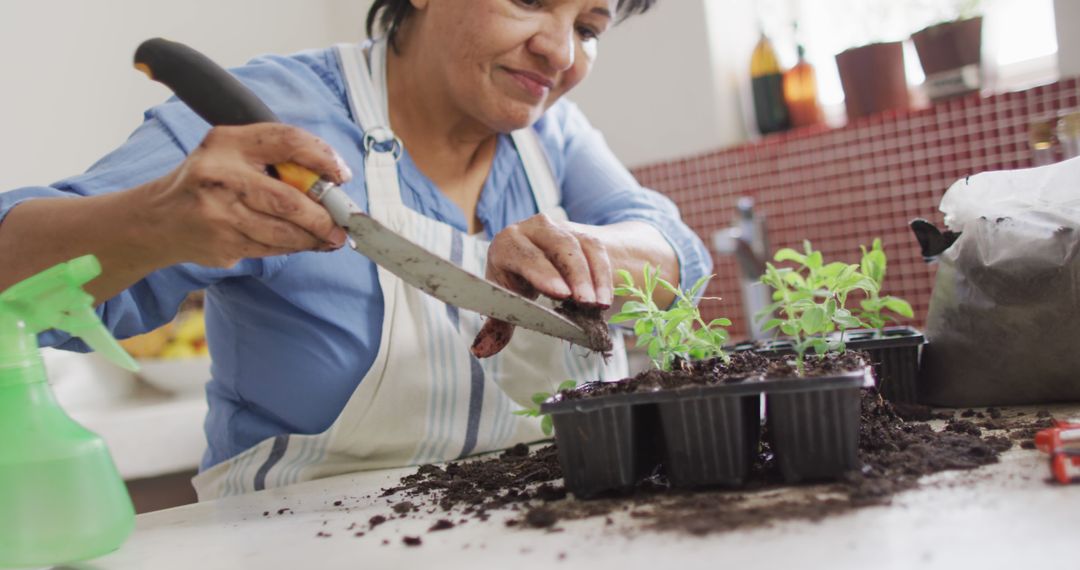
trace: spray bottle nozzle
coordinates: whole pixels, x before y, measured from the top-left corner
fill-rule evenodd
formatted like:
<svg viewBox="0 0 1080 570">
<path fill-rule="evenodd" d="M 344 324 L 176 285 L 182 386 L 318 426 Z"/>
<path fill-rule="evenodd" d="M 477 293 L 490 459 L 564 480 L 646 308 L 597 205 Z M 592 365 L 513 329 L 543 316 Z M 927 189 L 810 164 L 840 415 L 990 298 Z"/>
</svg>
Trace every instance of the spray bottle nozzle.
<svg viewBox="0 0 1080 570">
<path fill-rule="evenodd" d="M 35 338 L 26 339 L 25 335 L 35 335 L 42 331 L 55 328 L 81 338 L 93 349 L 121 367 L 134 371 L 139 367 L 109 333 L 93 310 L 93 297 L 81 288 L 101 273 L 101 265 L 94 255 L 86 255 L 57 265 L 20 282 L 0 293 L 0 361 L 17 359 L 30 350 L 29 357 L 37 359 Z M 10 350 L 21 354 L 3 354 Z"/>
</svg>

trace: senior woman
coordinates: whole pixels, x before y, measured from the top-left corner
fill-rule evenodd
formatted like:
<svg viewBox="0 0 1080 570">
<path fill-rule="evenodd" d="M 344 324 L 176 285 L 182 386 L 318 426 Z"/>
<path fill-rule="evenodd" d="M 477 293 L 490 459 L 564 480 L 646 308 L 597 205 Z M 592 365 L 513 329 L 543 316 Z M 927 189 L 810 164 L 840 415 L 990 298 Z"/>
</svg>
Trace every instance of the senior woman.
<svg viewBox="0 0 1080 570">
<path fill-rule="evenodd" d="M 130 140 L 82 174 L 47 187 L 26 188 L 0 194 L 0 289 L 59 261 L 94 252 L 101 260 L 105 273 L 89 285 L 107 325 L 121 339 L 168 323 L 189 291 L 207 288 L 207 328 L 213 363 L 205 428 L 209 445 L 194 483 L 201 499 L 240 493 L 351 471 L 445 460 L 542 438 L 535 420 L 512 414 L 532 396 L 566 379 L 615 379 L 627 373 L 619 335 L 610 361 L 557 340 L 512 327 L 431 299 L 343 245 L 346 237 L 320 206 L 266 174 L 265 165 L 294 160 L 341 184 L 359 205 L 388 226 L 466 268 L 525 294 L 606 306 L 613 303 L 613 271 L 653 264 L 671 281 L 692 282 L 711 268 L 707 253 L 668 200 L 639 186 L 576 107 L 562 97 L 588 75 L 596 57 L 599 37 L 620 18 L 647 10 L 654 0 L 376 0 L 367 19 L 370 42 L 287 56 L 265 56 L 233 71 L 288 124 L 211 128 L 176 99 L 150 109 Z M 41 341 L 60 348 L 86 349 L 78 340 L 49 332 Z M 670 303 L 670 293 L 659 292 L 656 302 Z"/>
</svg>

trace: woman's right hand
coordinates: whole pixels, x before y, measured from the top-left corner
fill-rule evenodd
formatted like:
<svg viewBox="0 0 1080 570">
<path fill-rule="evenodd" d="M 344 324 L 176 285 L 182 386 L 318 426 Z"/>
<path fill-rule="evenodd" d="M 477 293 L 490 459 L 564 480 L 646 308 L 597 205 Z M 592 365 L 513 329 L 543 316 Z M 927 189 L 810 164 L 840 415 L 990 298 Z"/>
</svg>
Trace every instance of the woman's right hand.
<svg viewBox="0 0 1080 570">
<path fill-rule="evenodd" d="M 328 144 L 302 129 L 278 123 L 263 123 L 244 126 L 215 127 L 178 168 L 161 179 L 140 188 L 143 220 L 158 239 L 154 245 L 161 266 L 190 262 L 213 267 L 231 267 L 244 258 L 257 258 L 310 250 L 327 251 L 339 248 L 346 242 L 346 233 L 333 222 L 327 210 L 300 191 L 268 175 L 266 165 L 290 162 L 306 167 L 338 185 L 352 178 L 350 170 Z"/>
</svg>

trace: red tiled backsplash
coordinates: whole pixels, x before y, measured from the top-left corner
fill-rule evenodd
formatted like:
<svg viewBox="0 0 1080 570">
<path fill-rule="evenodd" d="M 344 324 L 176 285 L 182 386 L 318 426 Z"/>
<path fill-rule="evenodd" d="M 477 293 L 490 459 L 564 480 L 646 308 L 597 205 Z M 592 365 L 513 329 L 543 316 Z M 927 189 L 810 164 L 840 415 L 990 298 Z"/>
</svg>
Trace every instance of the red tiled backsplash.
<svg viewBox="0 0 1080 570">
<path fill-rule="evenodd" d="M 889 262 L 884 292 L 910 300 L 915 311 L 915 326 L 922 326 L 927 314 L 935 267 L 924 263 L 907 222 L 921 216 L 943 228 L 939 201 L 950 185 L 962 177 L 983 171 L 1032 167 L 1032 155 L 1028 143 L 1029 124 L 1080 107 L 1080 78 L 1071 78 L 1025 91 L 985 97 L 975 95 L 949 100 L 923 110 L 886 113 L 857 120 L 840 129 L 813 127 L 769 136 L 758 142 L 635 169 L 634 174 L 643 185 L 664 193 L 677 203 L 685 220 L 711 248 L 711 234 L 734 223 L 736 201 L 743 196 L 752 197 L 756 214 L 765 214 L 771 251 L 784 247 L 800 248 L 806 238 L 830 260 L 858 262 L 860 244 L 869 245 L 875 236 L 883 239 Z M 731 332 L 735 338 L 744 337 L 746 329 L 740 299 L 738 267 L 733 256 L 713 254 L 716 275 L 705 294 L 723 299 L 703 301 L 702 308 L 707 317 L 727 316 L 735 322 Z"/>
</svg>

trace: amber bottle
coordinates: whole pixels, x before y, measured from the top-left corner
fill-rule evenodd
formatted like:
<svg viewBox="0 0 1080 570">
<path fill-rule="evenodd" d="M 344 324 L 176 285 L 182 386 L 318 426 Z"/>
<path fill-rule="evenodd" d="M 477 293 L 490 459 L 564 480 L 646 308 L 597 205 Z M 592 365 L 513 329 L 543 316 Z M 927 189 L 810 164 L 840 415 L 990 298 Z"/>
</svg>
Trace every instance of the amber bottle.
<svg viewBox="0 0 1080 570">
<path fill-rule="evenodd" d="M 824 123 L 824 116 L 818 98 L 818 93 L 815 70 L 813 66 L 805 60 L 805 51 L 802 45 L 797 46 L 798 59 L 797 64 L 783 74 L 783 95 L 790 117 L 791 125 L 796 128 Z"/>
</svg>

